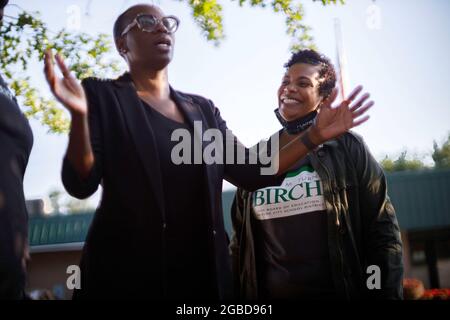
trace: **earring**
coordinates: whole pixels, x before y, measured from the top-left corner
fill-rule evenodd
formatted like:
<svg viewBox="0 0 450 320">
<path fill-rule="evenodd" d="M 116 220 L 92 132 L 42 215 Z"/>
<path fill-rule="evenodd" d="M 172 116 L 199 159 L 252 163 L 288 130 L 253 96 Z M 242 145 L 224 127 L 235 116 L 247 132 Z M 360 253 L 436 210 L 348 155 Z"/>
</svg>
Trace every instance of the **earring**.
<svg viewBox="0 0 450 320">
<path fill-rule="evenodd" d="M 120 52 L 122 54 L 126 54 L 128 51 L 125 49 L 121 49 Z"/>
</svg>

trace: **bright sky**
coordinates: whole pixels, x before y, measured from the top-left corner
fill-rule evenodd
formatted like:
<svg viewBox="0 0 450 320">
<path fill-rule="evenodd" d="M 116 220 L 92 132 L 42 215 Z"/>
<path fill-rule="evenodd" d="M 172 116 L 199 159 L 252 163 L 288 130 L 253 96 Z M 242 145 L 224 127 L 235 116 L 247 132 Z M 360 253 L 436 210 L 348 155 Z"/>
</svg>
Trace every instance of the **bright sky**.
<svg viewBox="0 0 450 320">
<path fill-rule="evenodd" d="M 350 88 L 360 83 L 370 92 L 375 103 L 369 122 L 354 130 L 362 134 L 376 158 L 381 159 L 387 154 L 397 156 L 404 148 L 423 157 L 429 164 L 433 140 L 442 142 L 450 130 L 450 78 L 449 39 L 450 23 L 447 16 L 450 11 L 450 2 L 446 0 L 377 0 L 349 0 L 346 5 L 323 7 L 319 1 L 304 0 L 307 23 L 312 27 L 318 49 L 336 62 L 334 18 L 340 18 L 347 60 Z M 215 102 L 229 126 L 241 140 L 249 146 L 271 134 L 280 127 L 273 113 L 277 103 L 276 94 L 284 70 L 283 65 L 289 57 L 289 39 L 285 34 L 284 18 L 268 9 L 239 8 L 236 2 L 225 0 L 218 1 L 223 5 L 226 39 L 218 49 L 204 40 L 190 15 L 190 10 L 184 2 L 164 0 L 157 2 L 167 14 L 177 15 L 182 21 L 176 36 L 175 56 L 169 70 L 171 84 L 178 90 L 204 95 Z M 28 11 L 40 11 L 52 31 L 67 26 L 69 14 L 67 10 L 73 4 L 81 8 L 81 31 L 95 34 L 101 32 L 111 34 L 114 20 L 127 7 L 143 1 L 109 0 L 92 0 L 89 9 L 87 0 L 32 1 L 10 0 Z M 35 142 L 25 179 L 26 198 L 41 198 L 53 188 L 62 188 L 60 180 L 60 168 L 67 141 L 67 137 L 50 134 L 35 121 L 31 121 Z M 35 65 L 33 74 L 42 92 L 48 92 L 41 70 L 42 65 Z M 370 26 L 374 16 L 368 14 L 368 8 L 375 3 L 379 7 L 381 19 Z M 18 9 L 7 8 L 7 14 L 14 14 Z"/>
</svg>

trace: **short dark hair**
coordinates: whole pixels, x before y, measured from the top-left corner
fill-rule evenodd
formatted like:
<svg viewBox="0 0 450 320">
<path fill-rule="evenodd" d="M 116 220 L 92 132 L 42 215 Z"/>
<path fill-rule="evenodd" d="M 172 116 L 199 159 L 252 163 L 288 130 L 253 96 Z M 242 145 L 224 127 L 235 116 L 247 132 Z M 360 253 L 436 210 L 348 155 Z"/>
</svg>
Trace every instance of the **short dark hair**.
<svg viewBox="0 0 450 320">
<path fill-rule="evenodd" d="M 117 17 L 117 18 L 114 24 L 113 30 L 113 34 L 114 40 L 115 40 L 121 36 L 123 32 L 127 25 L 131 22 L 129 16 L 130 11 L 136 7 L 147 6 L 159 8 L 152 4 L 140 3 L 142 4 L 137 4 L 130 7 Z"/>
<path fill-rule="evenodd" d="M 3 9 L 8 4 L 9 0 L 0 0 L 0 9 Z"/>
<path fill-rule="evenodd" d="M 321 79 L 319 86 L 319 95 L 323 97 L 323 98 L 327 98 L 331 93 L 336 84 L 336 73 L 334 67 L 329 58 L 311 49 L 305 49 L 293 53 L 291 57 L 284 67 L 288 69 L 293 65 L 299 63 L 304 63 L 316 66 L 320 66 L 319 75 L 319 79 Z"/>
<path fill-rule="evenodd" d="M 128 14 L 129 12 L 133 7 L 128 8 L 128 9 L 118 16 L 114 24 L 113 31 L 113 36 L 115 40 L 120 37 L 124 29 L 125 29 L 129 22 L 128 21 Z"/>
</svg>

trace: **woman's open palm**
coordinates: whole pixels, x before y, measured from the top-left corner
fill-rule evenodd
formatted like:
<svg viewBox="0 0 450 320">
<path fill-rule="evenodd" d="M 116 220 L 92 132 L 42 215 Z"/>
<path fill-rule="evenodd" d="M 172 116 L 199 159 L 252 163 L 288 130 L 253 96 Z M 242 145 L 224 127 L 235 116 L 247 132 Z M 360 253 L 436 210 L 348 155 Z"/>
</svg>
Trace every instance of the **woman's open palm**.
<svg viewBox="0 0 450 320">
<path fill-rule="evenodd" d="M 356 102 L 350 105 L 351 102 L 356 99 L 356 98 L 362 90 L 362 86 L 357 86 L 346 100 L 342 101 L 338 106 L 331 106 L 337 96 L 337 91 L 335 88 L 329 98 L 324 101 L 320 109 L 315 126 L 321 138 L 325 141 L 338 137 L 350 129 L 363 123 L 369 119 L 368 115 L 363 116 L 369 108 L 373 106 L 375 102 L 371 101 L 365 103 L 370 96 L 368 93 L 363 94 Z"/>
<path fill-rule="evenodd" d="M 87 99 L 83 88 L 76 78 L 72 75 L 59 54 L 56 54 L 56 61 L 58 66 L 62 73 L 63 77 L 61 78 L 56 76 L 53 61 L 53 54 L 50 49 L 45 52 L 44 64 L 45 64 L 44 70 L 46 77 L 48 83 L 52 92 L 57 99 L 59 101 L 68 109 L 71 114 L 87 114 Z"/>
</svg>

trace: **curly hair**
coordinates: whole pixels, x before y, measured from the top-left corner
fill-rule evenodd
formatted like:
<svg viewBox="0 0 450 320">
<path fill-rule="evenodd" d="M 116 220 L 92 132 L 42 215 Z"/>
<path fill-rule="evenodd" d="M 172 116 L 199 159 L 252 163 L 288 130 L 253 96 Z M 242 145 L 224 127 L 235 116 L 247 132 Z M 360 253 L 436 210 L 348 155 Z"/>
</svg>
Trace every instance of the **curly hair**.
<svg viewBox="0 0 450 320">
<path fill-rule="evenodd" d="M 309 64 L 315 66 L 320 66 L 319 75 L 319 95 L 323 97 L 323 98 L 327 98 L 331 93 L 336 84 L 336 73 L 334 67 L 329 58 L 311 49 L 300 50 L 301 51 L 294 52 L 289 60 L 284 66 L 287 70 L 293 65 L 299 63 L 304 63 Z"/>
</svg>

